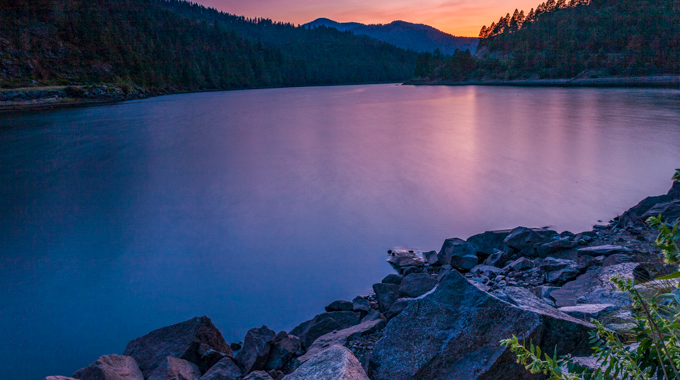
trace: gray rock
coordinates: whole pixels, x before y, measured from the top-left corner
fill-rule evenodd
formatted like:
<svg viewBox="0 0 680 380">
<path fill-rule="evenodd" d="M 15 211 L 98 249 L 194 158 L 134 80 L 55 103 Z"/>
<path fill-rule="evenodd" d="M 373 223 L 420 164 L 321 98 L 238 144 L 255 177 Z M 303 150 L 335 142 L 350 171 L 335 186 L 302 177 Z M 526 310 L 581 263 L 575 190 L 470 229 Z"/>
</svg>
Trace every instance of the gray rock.
<svg viewBox="0 0 680 380">
<path fill-rule="evenodd" d="M 504 269 L 506 269 L 511 268 L 512 270 L 519 271 L 533 268 L 535 265 L 534 261 L 524 257 L 522 257 L 506 265 Z"/>
<path fill-rule="evenodd" d="M 358 313 L 352 312 L 331 312 L 317 315 L 311 320 L 304 322 L 292 330 L 290 334 L 300 337 L 304 349 L 310 347 L 315 340 L 321 336 L 336 330 L 341 330 L 350 327 L 359 323 L 359 317 Z M 397 286 L 389 284 L 391 286 Z"/>
<path fill-rule="evenodd" d="M 481 234 L 474 235 L 467 239 L 467 242 L 471 244 L 476 248 L 477 254 L 481 259 L 485 259 L 495 253 L 496 250 L 502 251 L 505 248 L 504 239 L 510 234 L 511 230 L 501 230 L 497 231 L 487 231 Z"/>
<path fill-rule="evenodd" d="M 401 250 L 399 251 L 393 251 L 387 261 L 396 270 L 401 274 L 406 268 L 413 267 L 423 267 L 426 261 L 414 252 Z"/>
<path fill-rule="evenodd" d="M 45 380 L 76 380 L 75 378 L 62 376 L 48 376 L 43 379 Z"/>
<path fill-rule="evenodd" d="M 572 316 L 578 318 L 589 321 L 592 319 L 600 319 L 617 310 L 617 308 L 615 305 L 607 304 L 585 304 L 581 305 L 564 307 L 559 308 L 559 311 Z"/>
<path fill-rule="evenodd" d="M 369 380 L 358 359 L 353 355 L 351 351 L 344 347 L 339 345 L 335 345 L 315 356 L 305 363 L 294 372 L 283 379 L 286 380 L 315 380 L 319 379 L 330 380 Z"/>
<path fill-rule="evenodd" d="M 352 310 L 356 312 L 367 312 L 371 311 L 370 303 L 366 298 L 359 296 L 358 296 L 353 299 L 352 306 L 353 304 Z"/>
<path fill-rule="evenodd" d="M 505 239 L 504 243 L 509 247 L 521 252 L 524 255 L 531 257 L 536 257 L 536 247 L 548 241 L 547 233 L 540 233 L 536 230 L 524 227 L 515 228 Z"/>
<path fill-rule="evenodd" d="M 167 357 L 166 360 L 153 371 L 148 380 L 199 380 L 201 374 L 198 366 L 185 360 L 173 357 Z"/>
<path fill-rule="evenodd" d="M 133 357 L 136 361 L 145 377 L 147 377 L 169 356 L 190 360 L 197 357 L 202 357 L 201 353 L 195 350 L 207 347 L 215 351 L 221 352 L 228 356 L 232 355 L 231 349 L 215 326 L 207 316 L 194 318 L 181 323 L 155 330 L 146 335 L 129 342 L 123 354 Z M 198 365 L 201 363 L 193 363 Z"/>
<path fill-rule="evenodd" d="M 232 357 L 225 357 L 208 370 L 199 380 L 239 380 L 243 377 L 243 373 L 241 369 L 236 362 Z"/>
<path fill-rule="evenodd" d="M 539 267 L 544 274 L 546 282 L 560 285 L 577 277 L 582 271 L 582 269 L 575 261 L 571 260 L 557 259 L 549 257 L 541 261 Z"/>
<path fill-rule="evenodd" d="M 399 288 L 399 297 L 416 298 L 426 293 L 435 287 L 437 283 L 437 280 L 427 273 L 414 273 L 416 274 L 411 274 L 405 277 Z"/>
<path fill-rule="evenodd" d="M 555 307 L 550 302 L 538 297 L 529 290 L 521 287 L 508 286 L 501 289 L 495 290 L 492 294 L 505 301 L 526 310 L 539 312 L 544 312 L 550 314 L 555 314 Z"/>
<path fill-rule="evenodd" d="M 394 284 L 399 285 L 403 279 L 403 276 L 398 274 L 389 274 L 380 282 L 387 284 Z"/>
<path fill-rule="evenodd" d="M 423 273 L 424 271 L 424 267 L 420 266 L 411 266 L 409 267 L 405 267 L 401 273 L 404 277 L 408 276 L 409 274 L 418 273 Z"/>
<path fill-rule="evenodd" d="M 461 239 L 453 238 L 445 241 L 438 255 L 438 262 L 440 265 L 444 265 L 448 264 L 457 269 L 464 271 L 468 271 L 478 264 L 477 249 L 471 244 Z"/>
<path fill-rule="evenodd" d="M 486 259 L 483 264 L 485 265 L 498 267 L 499 268 L 503 268 L 511 259 L 511 254 L 508 252 L 496 250 L 493 254 Z"/>
<path fill-rule="evenodd" d="M 493 274 L 493 275 L 497 275 L 500 274 L 501 270 L 500 268 L 493 266 L 481 264 L 476 266 L 470 270 L 470 273 L 476 274 L 482 276 L 488 277 Z"/>
<path fill-rule="evenodd" d="M 422 253 L 423 257 L 429 266 L 430 265 L 437 265 L 438 261 L 438 255 L 436 251 L 430 251 Z"/>
<path fill-rule="evenodd" d="M 570 236 L 566 236 L 541 244 L 536 247 L 536 252 L 539 257 L 546 257 L 556 253 L 560 252 L 574 248 L 578 246 L 578 241 Z"/>
<path fill-rule="evenodd" d="M 559 289 L 552 292 L 551 296 L 555 299 L 557 307 L 574 306 L 579 303 L 600 304 L 613 304 L 619 307 L 623 307 L 630 304 L 630 298 L 620 292 L 616 291 L 614 284 L 609 280 L 614 276 L 619 276 L 625 278 L 634 279 L 636 269 L 642 265 L 638 263 L 624 263 L 598 269 L 586 273 L 579 276 L 574 280 L 567 283 Z"/>
<path fill-rule="evenodd" d="M 401 298 L 397 300 L 385 314 L 385 317 L 389 320 L 393 318 L 402 312 L 409 304 L 409 302 L 413 299 L 411 298 Z"/>
<path fill-rule="evenodd" d="M 608 257 L 604 258 L 606 256 L 597 256 L 599 257 L 603 257 L 604 259 L 602 262 L 602 266 L 606 267 L 609 266 L 626 263 L 633 261 L 631 255 L 627 254 L 613 254 Z"/>
<path fill-rule="evenodd" d="M 144 380 L 144 377 L 135 359 L 129 356 L 111 355 L 106 355 L 101 357 L 87 367 L 77 371 L 72 377 L 81 380 Z"/>
<path fill-rule="evenodd" d="M 258 370 L 263 370 L 269 358 L 270 351 L 276 336 L 275 332 L 266 326 L 259 328 L 254 328 L 249 330 L 246 335 L 242 349 L 238 351 L 235 357 L 236 361 L 244 370 L 247 373 Z"/>
<path fill-rule="evenodd" d="M 318 338 L 307 351 L 305 354 L 297 358 L 296 367 L 304 363 L 331 347 L 338 345 L 345 346 L 360 337 L 374 332 L 380 330 L 385 327 L 387 321 L 382 319 L 376 319 L 378 320 L 369 321 L 341 330 L 332 332 L 324 335 Z"/>
<path fill-rule="evenodd" d="M 381 283 L 373 285 L 373 289 L 376 295 L 380 311 L 387 311 L 398 298 L 400 285 L 392 284 Z"/>
<path fill-rule="evenodd" d="M 643 220 L 646 220 L 650 217 L 655 217 L 661 215 L 662 219 L 668 223 L 674 224 L 680 217 L 680 200 L 676 200 L 671 202 L 661 203 L 656 205 L 649 209 L 642 217 Z"/>
<path fill-rule="evenodd" d="M 197 365 L 202 374 L 204 373 L 215 364 L 227 356 L 226 354 L 212 349 L 208 345 L 194 340 L 190 349 L 186 351 L 182 359 L 186 360 Z"/>
<path fill-rule="evenodd" d="M 628 249 L 628 248 L 616 245 L 600 245 L 602 246 L 597 246 L 581 248 L 577 251 L 579 255 L 598 256 L 609 256 L 613 254 L 621 253 L 628 254 L 632 253 L 632 250 Z"/>
<path fill-rule="evenodd" d="M 254 371 L 247 376 L 242 379 L 245 380 L 273 380 L 272 378 L 267 372 L 263 371 Z"/>
<path fill-rule="evenodd" d="M 277 370 L 282 368 L 295 356 L 303 353 L 300 339 L 296 336 L 287 334 L 284 330 L 277 334 L 269 354 L 268 360 L 265 366 L 265 370 Z"/>
<path fill-rule="evenodd" d="M 527 378 L 527 373 L 523 366 L 516 363 L 516 359 L 509 349 L 500 345 L 500 340 L 514 335 L 539 343 L 548 352 L 552 352 L 556 347 L 558 354 L 572 353 L 577 354 L 588 349 L 587 334 L 592 325 L 549 308 L 538 310 L 527 310 L 502 301 L 476 288 L 457 272 L 451 272 L 432 294 L 415 300 L 383 329 L 383 336 L 375 345 L 369 364 L 374 380 L 393 379 L 498 379 Z"/>
<path fill-rule="evenodd" d="M 348 301 L 342 300 L 338 300 L 333 302 L 329 305 L 325 307 L 326 312 L 343 311 L 352 311 L 353 309 L 353 303 Z"/>
<path fill-rule="evenodd" d="M 361 319 L 360 323 L 364 323 L 364 322 L 376 320 L 380 319 L 384 319 L 384 317 L 379 311 L 375 310 L 371 310 L 366 316 Z"/>
<path fill-rule="evenodd" d="M 555 300 L 551 295 L 552 292 L 560 288 L 552 286 L 545 286 L 541 285 L 543 286 L 539 286 L 534 289 L 534 294 L 545 301 L 549 303 L 553 306 L 555 306 Z"/>
</svg>

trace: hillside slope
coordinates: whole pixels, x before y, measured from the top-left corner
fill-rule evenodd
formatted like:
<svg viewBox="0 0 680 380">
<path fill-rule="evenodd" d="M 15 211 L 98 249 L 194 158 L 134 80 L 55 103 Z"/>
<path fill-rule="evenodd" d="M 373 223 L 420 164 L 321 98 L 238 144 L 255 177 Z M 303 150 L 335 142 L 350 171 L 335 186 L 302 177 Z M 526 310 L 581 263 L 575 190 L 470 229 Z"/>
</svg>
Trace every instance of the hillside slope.
<svg viewBox="0 0 680 380">
<path fill-rule="evenodd" d="M 0 0 L 0 85 L 10 87 L 36 81 L 43 84 L 66 84 L 72 82 L 131 82 L 147 87 L 186 89 L 305 85 L 399 81 L 411 77 L 415 63 L 415 54 L 363 36 L 356 36 L 330 29 L 309 30 L 265 19 L 248 19 L 220 12 L 181 0 Z"/>
</svg>

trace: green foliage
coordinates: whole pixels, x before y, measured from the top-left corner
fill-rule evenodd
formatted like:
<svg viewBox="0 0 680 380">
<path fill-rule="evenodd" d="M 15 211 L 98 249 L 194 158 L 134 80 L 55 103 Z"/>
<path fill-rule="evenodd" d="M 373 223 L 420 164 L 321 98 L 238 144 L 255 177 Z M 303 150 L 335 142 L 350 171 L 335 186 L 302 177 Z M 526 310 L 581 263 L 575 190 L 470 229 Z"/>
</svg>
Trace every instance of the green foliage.
<svg viewBox="0 0 680 380">
<path fill-rule="evenodd" d="M 415 76 L 418 78 L 435 78 L 445 80 L 461 81 L 466 79 L 477 69 L 477 60 L 475 60 L 469 50 L 463 51 L 457 50 L 450 56 L 445 56 L 437 50 L 433 53 L 423 53 L 419 55 L 416 63 Z"/>
<path fill-rule="evenodd" d="M 207 88 L 216 89 L 399 81 L 411 78 L 415 65 L 416 54 L 369 38 L 326 28 L 308 29 L 265 19 L 248 19 L 224 13 L 182 0 L 0 0 L 0 75 L 0 85 L 17 85 L 35 79 L 44 84 L 77 82 L 84 83 L 134 83 L 145 87 L 189 90 Z"/>
</svg>

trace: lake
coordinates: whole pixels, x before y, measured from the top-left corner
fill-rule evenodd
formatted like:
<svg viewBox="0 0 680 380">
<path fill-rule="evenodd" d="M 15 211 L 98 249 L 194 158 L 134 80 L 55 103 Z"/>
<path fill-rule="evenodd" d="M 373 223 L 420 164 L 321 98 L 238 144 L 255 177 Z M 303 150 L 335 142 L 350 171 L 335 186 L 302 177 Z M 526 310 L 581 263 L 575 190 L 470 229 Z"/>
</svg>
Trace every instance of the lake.
<svg viewBox="0 0 680 380">
<path fill-rule="evenodd" d="M 646 196 L 667 192 L 674 169 L 680 166 L 680 92 L 671 90 L 583 89 L 489 87 L 419 87 L 392 85 L 373 85 L 255 90 L 176 95 L 95 107 L 0 116 L 0 343 L 0 365 L 5 379 L 40 379 L 47 375 L 69 375 L 105 354 L 122 353 L 127 342 L 152 330 L 202 315 L 209 315 L 229 342 L 241 341 L 248 329 L 266 324 L 275 330 L 288 330 L 319 313 L 329 302 L 371 292 L 371 285 L 393 270 L 385 263 L 386 251 L 394 246 L 437 251 L 445 239 L 522 225 L 580 232 L 620 214 Z"/>
</svg>

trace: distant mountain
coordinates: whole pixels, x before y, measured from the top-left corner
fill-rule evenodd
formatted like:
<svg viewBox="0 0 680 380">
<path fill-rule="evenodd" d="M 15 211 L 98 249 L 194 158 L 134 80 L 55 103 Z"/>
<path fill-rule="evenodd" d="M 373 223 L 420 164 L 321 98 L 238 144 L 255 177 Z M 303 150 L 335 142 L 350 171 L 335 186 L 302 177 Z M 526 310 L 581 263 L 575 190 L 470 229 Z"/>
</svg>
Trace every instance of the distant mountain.
<svg viewBox="0 0 680 380">
<path fill-rule="evenodd" d="M 303 26 L 313 28 L 323 27 L 332 28 L 342 31 L 349 31 L 355 34 L 366 35 L 375 39 L 389 43 L 401 48 L 413 50 L 417 52 L 433 52 L 438 48 L 443 54 L 451 55 L 458 49 L 463 51 L 470 50 L 473 55 L 476 51 L 479 39 L 470 37 L 457 37 L 443 32 L 433 27 L 421 24 L 415 24 L 402 21 L 397 21 L 387 24 L 373 24 L 369 25 L 353 22 L 341 23 L 325 18 L 320 18 Z"/>
</svg>

